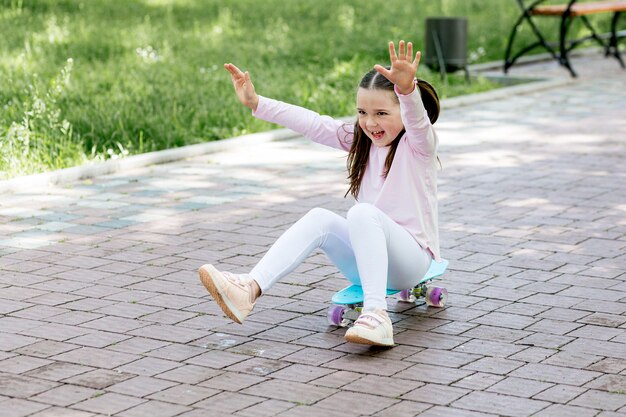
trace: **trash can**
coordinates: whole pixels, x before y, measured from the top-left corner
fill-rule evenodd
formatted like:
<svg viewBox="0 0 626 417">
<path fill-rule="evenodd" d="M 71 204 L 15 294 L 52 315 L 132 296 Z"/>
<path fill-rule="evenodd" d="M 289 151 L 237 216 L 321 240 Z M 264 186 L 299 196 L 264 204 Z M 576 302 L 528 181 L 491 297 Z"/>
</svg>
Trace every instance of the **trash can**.
<svg viewBox="0 0 626 417">
<path fill-rule="evenodd" d="M 448 72 L 454 72 L 463 69 L 467 73 L 467 37 L 468 25 L 467 18 L 463 17 L 431 17 L 426 19 L 426 37 L 425 62 L 428 67 L 436 71 L 440 71 L 442 75 Z"/>
</svg>

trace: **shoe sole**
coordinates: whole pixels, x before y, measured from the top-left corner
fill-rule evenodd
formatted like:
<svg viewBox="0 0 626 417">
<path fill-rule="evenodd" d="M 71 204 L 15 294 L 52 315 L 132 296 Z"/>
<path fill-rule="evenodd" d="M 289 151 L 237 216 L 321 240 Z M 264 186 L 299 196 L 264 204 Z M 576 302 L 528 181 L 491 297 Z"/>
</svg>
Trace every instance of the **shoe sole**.
<svg viewBox="0 0 626 417">
<path fill-rule="evenodd" d="M 387 347 L 394 346 L 393 338 L 384 339 L 381 341 L 375 341 L 368 339 L 362 337 L 358 335 L 346 334 L 345 336 L 345 340 L 351 343 L 362 344 L 366 345 L 379 346 L 385 346 Z"/>
<path fill-rule="evenodd" d="M 201 282 L 211 295 L 225 314 L 231 319 L 237 323 L 242 324 L 242 320 L 240 320 L 233 306 L 231 305 L 229 300 L 222 294 L 219 288 L 215 283 L 213 275 L 221 275 L 221 273 L 211 265 L 203 265 L 199 270 L 199 274 Z"/>
</svg>

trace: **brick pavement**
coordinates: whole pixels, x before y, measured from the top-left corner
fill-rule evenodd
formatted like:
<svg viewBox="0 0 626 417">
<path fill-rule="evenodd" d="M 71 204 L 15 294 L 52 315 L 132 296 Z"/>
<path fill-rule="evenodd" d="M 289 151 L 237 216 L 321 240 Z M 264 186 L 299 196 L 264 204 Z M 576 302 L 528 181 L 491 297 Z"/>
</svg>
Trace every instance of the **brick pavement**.
<svg viewBox="0 0 626 417">
<path fill-rule="evenodd" d="M 247 271 L 282 231 L 312 207 L 323 206 L 344 213 L 352 203 L 342 198 L 345 188 L 342 155 L 301 140 L 276 142 L 47 189 L 24 191 L 0 196 L 0 416 L 152 416 L 156 417 L 373 415 L 378 416 L 577 416 L 615 417 L 626 414 L 626 177 L 624 167 L 626 127 L 624 84 L 626 74 L 609 61 L 595 59 L 591 67 L 575 62 L 583 77 L 568 86 L 445 111 L 438 125 L 441 140 L 440 213 L 442 252 L 452 262 L 443 282 L 450 292 L 449 304 L 443 311 L 389 301 L 399 344 L 389 351 L 343 343 L 344 330 L 327 327 L 325 316 L 330 296 L 346 283 L 321 253 L 312 257 L 262 299 L 244 326 L 227 321 L 196 279 L 198 266 L 208 261 L 236 271 Z M 514 73 L 563 73 L 550 64 L 514 68 Z"/>
</svg>

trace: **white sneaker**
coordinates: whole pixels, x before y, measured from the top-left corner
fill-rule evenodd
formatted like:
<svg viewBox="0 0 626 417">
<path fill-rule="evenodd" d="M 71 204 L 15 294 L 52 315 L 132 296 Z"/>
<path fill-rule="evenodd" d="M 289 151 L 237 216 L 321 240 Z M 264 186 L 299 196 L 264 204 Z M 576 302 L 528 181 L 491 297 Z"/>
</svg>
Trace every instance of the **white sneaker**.
<svg viewBox="0 0 626 417">
<path fill-rule="evenodd" d="M 362 313 L 351 328 L 345 333 L 345 340 L 349 342 L 363 344 L 381 346 L 394 346 L 392 324 L 385 310 L 376 310 Z"/>
<path fill-rule="evenodd" d="M 212 265 L 208 264 L 202 266 L 199 270 L 200 280 L 227 316 L 236 322 L 241 324 L 253 308 L 255 304 L 254 297 L 254 292 L 250 282 L 242 279 L 245 276 L 230 273 L 225 271 L 221 272 Z"/>
</svg>

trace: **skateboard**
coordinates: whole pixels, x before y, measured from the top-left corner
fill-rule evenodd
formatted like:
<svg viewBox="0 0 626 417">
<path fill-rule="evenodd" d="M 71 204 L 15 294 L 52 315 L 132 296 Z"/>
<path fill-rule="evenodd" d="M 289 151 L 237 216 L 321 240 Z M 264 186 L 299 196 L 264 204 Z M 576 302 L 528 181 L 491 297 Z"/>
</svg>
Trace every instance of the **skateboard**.
<svg viewBox="0 0 626 417">
<path fill-rule="evenodd" d="M 401 290 L 387 289 L 387 295 L 399 294 L 399 299 L 404 302 L 415 303 L 419 297 L 424 297 L 425 301 L 428 306 L 439 307 L 444 307 L 448 293 L 445 288 L 426 285 L 435 278 L 441 276 L 447 268 L 448 264 L 448 260 L 442 259 L 441 262 L 432 261 L 428 271 L 419 283 L 413 288 Z M 362 287 L 358 285 L 351 285 L 334 294 L 332 298 L 333 305 L 329 309 L 327 313 L 328 323 L 335 326 L 346 327 L 357 319 L 362 309 L 363 303 L 363 294 Z"/>
</svg>

